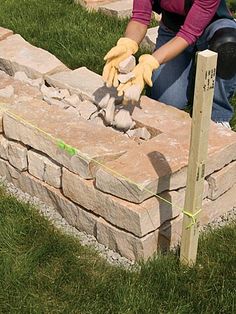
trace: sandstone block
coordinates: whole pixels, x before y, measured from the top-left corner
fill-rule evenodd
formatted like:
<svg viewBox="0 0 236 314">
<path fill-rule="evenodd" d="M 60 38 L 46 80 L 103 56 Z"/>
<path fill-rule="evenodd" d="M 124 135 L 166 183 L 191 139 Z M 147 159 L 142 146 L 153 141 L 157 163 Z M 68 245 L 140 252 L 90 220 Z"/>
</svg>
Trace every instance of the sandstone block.
<svg viewBox="0 0 236 314">
<path fill-rule="evenodd" d="M 210 126 L 209 134 L 208 149 L 208 159 L 206 163 L 205 176 L 207 176 L 212 173 L 223 168 L 226 165 L 230 163 L 236 159 L 236 133 L 229 129 L 223 127 L 212 122 Z M 173 135 L 177 140 L 182 142 L 183 145 L 187 148 L 189 148 L 190 138 L 190 132 L 191 134 L 190 128 L 186 127 L 187 128 L 179 128 L 175 130 L 175 135 Z"/>
<path fill-rule="evenodd" d="M 15 180 L 17 180 L 18 179 L 20 175 L 20 171 L 15 168 L 12 166 L 11 166 L 9 162 L 0 158 L 0 176 L 6 179 L 7 181 L 15 184 Z"/>
<path fill-rule="evenodd" d="M 10 98 L 2 97 L 0 95 L 0 133 L 4 132 L 3 131 L 2 117 L 5 110 L 9 109 L 12 104 L 19 102 L 23 100 L 30 100 L 33 98 L 37 98 L 41 99 L 43 97 L 38 89 L 21 82 L 19 80 L 13 79 L 13 78 L 2 71 L 0 71 L 0 89 L 4 89 L 9 86 L 10 86 L 14 89 L 14 93 Z"/>
<path fill-rule="evenodd" d="M 211 200 L 215 200 L 217 198 L 232 187 L 236 182 L 236 161 L 234 161 L 220 170 L 211 174 L 207 179 L 207 180 L 209 184 L 209 192 L 208 196 Z"/>
<path fill-rule="evenodd" d="M 122 1 L 117 1 L 106 4 L 99 6 L 99 10 L 105 14 L 112 16 L 114 16 L 120 18 L 124 18 L 131 17 L 132 13 L 133 5 L 133 0 L 120 0 Z"/>
<path fill-rule="evenodd" d="M 203 205 L 203 211 L 201 212 L 200 219 L 201 224 L 205 225 L 211 222 L 218 217 L 222 216 L 223 215 L 227 212 L 231 210 L 235 207 L 236 207 L 236 196 L 235 198 L 236 192 L 236 185 L 235 183 L 232 187 L 223 194 L 213 201 L 208 199 L 204 200 Z"/>
<path fill-rule="evenodd" d="M 123 136 L 114 132 L 109 129 L 94 124 L 81 118 L 76 117 L 73 113 L 64 110 L 50 105 L 40 100 L 32 100 L 31 102 L 18 104 L 8 112 L 4 112 L 4 130 L 7 137 L 21 142 L 37 150 L 42 152 L 60 164 L 87 179 L 92 178 L 96 169 L 97 164 L 93 160 L 103 163 L 117 158 L 137 145 Z M 70 150 L 65 147 L 61 149 L 61 141 L 71 146 Z"/>
<path fill-rule="evenodd" d="M 9 142 L 8 145 L 8 157 L 10 164 L 16 168 L 21 171 L 27 170 L 28 165 L 27 164 L 27 149 L 26 147 L 19 143 L 13 142 Z"/>
<path fill-rule="evenodd" d="M 7 104 L 0 102 L 0 134 L 4 133 L 3 132 L 3 122 L 2 118 L 4 113 L 7 109 L 9 106 L 9 104 Z"/>
<path fill-rule="evenodd" d="M 0 133 L 0 158 L 2 158 L 6 160 L 8 160 L 8 145 L 9 141 L 2 135 Z"/>
<path fill-rule="evenodd" d="M 175 130 L 182 127 L 183 130 L 188 127 L 189 135 L 187 139 L 189 142 L 191 131 L 191 119 L 188 113 L 168 105 L 162 103 L 144 96 L 142 96 L 140 100 L 140 106 L 136 106 L 133 108 L 132 117 L 138 126 L 150 127 L 157 130 L 161 131 L 161 132 L 170 134 L 174 136 L 175 134 Z"/>
<path fill-rule="evenodd" d="M 6 38 L 0 42 L 0 69 L 5 71 L 10 75 L 14 75 L 18 71 L 24 71 L 28 77 L 33 79 L 38 78 L 47 74 L 51 74 L 62 71 L 64 71 L 68 68 L 54 56 L 48 52 L 40 48 L 35 47 L 23 39 L 20 35 L 16 34 Z"/>
<path fill-rule="evenodd" d="M 82 101 L 84 102 L 80 102 L 80 103 L 77 107 L 78 110 L 82 118 L 85 118 L 83 119 L 88 120 L 91 116 L 93 113 L 97 111 L 97 109 L 96 105 L 95 105 L 89 101 Z"/>
<path fill-rule="evenodd" d="M 102 217 L 110 223 L 128 231 L 139 237 L 141 237 L 155 230 L 166 221 L 174 217 L 178 216 L 180 212 L 180 208 L 183 208 L 184 196 L 185 191 L 171 192 L 165 192 L 160 195 L 161 197 L 174 204 L 173 206 L 155 197 L 150 198 L 141 204 L 140 205 L 131 203 L 113 196 L 104 193 L 96 189 L 92 181 L 85 180 L 63 168 L 62 183 L 62 188 L 64 195 L 79 205 L 89 210 Z"/>
<path fill-rule="evenodd" d="M 191 119 L 187 113 L 183 111 L 161 103 L 144 96 L 145 97 L 141 97 L 140 106 L 134 108 L 132 116 L 135 121 L 137 126 L 144 126 L 151 127 L 160 131 L 173 137 L 187 149 L 189 149 L 191 130 Z M 213 122 L 212 121 L 210 128 L 209 137 L 208 158 L 209 162 L 207 162 L 205 175 L 208 175 L 230 163 L 231 161 L 236 160 L 236 133 L 228 129 L 222 127 Z"/>
<path fill-rule="evenodd" d="M 74 3 L 79 4 L 89 9 L 91 8 L 96 11 L 100 4 L 101 5 L 106 3 L 110 3 L 112 1 L 116 1 L 114 0 L 109 1 L 111 0 L 74 0 Z"/>
<path fill-rule="evenodd" d="M 11 104 L 22 99 L 28 98 L 29 99 L 35 98 L 42 99 L 42 95 L 38 88 L 31 86 L 28 84 L 12 77 L 8 75 L 4 72 L 0 70 L 0 89 L 4 89 L 10 86 L 12 87 L 14 91 L 14 95 L 10 95 L 10 99 L 4 99 L 0 97 L 0 103 L 2 100 L 2 102 Z"/>
<path fill-rule="evenodd" d="M 56 188 L 60 188 L 61 186 L 61 167 L 54 163 L 48 158 L 32 150 L 28 151 L 28 164 L 30 174 L 31 174 L 36 177 L 52 186 Z"/>
<path fill-rule="evenodd" d="M 60 190 L 48 185 L 48 184 L 39 180 L 26 172 L 21 172 L 16 169 L 10 165 L 7 161 L 0 159 L 0 176 L 6 177 L 7 181 L 12 183 L 23 191 L 33 196 L 35 196 L 48 205 L 53 207 L 57 209 L 60 213 L 68 222 L 68 223 L 82 231 L 87 233 L 93 235 L 95 231 L 98 218 L 94 215 L 86 211 L 77 205 L 76 205 L 63 196 Z"/>
<path fill-rule="evenodd" d="M 172 137 L 166 134 L 162 134 L 141 145 L 136 149 L 131 150 L 116 160 L 106 164 L 106 168 L 100 168 L 96 174 L 96 187 L 105 192 L 119 197 L 135 203 L 140 203 L 157 193 L 160 193 L 166 190 L 174 190 L 186 186 L 186 173 L 188 161 L 188 150 Z"/>
<path fill-rule="evenodd" d="M 183 214 L 180 215 L 180 216 L 167 222 L 160 228 L 159 235 L 159 239 L 160 247 L 163 249 L 171 249 L 179 245 L 181 241 L 182 231 L 183 218 Z"/>
<path fill-rule="evenodd" d="M 131 260 L 146 260 L 154 254 L 157 250 L 159 246 L 158 244 L 159 230 L 153 232 L 145 236 L 146 237 L 139 238 L 129 233 L 119 229 L 106 222 L 103 218 L 99 218 L 97 224 L 97 240 L 109 248 L 118 252 L 123 256 Z"/>
<path fill-rule="evenodd" d="M 82 100 L 88 100 L 98 104 L 101 100 L 106 94 L 111 94 L 109 95 L 115 97 L 118 99 L 116 90 L 113 88 L 107 88 L 105 85 L 103 80 L 101 76 L 89 70 L 85 67 L 82 67 L 72 71 L 67 71 L 55 74 L 50 76 L 46 76 L 46 81 L 52 86 L 60 88 L 64 88 L 69 90 L 71 94 L 76 94 L 80 96 Z"/>
<path fill-rule="evenodd" d="M 2 27 L 0 27 L 0 41 L 7 38 L 7 37 L 12 35 L 13 33 L 14 32 L 10 30 Z"/>
<path fill-rule="evenodd" d="M 8 99 L 13 97 L 14 95 L 14 89 L 12 85 L 7 85 L 9 86 L 4 87 L 6 88 L 0 89 L 0 98 Z"/>
</svg>

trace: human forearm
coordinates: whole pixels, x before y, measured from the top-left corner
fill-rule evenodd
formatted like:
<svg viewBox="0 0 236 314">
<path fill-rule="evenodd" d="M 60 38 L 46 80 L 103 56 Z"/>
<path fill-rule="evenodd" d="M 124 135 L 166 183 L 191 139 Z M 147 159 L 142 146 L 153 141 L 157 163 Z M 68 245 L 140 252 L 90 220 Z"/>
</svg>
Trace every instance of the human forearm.
<svg viewBox="0 0 236 314">
<path fill-rule="evenodd" d="M 177 37 L 177 36 L 171 40 L 158 49 L 153 53 L 153 55 L 157 60 L 159 63 L 160 64 L 166 63 L 167 62 L 173 59 L 177 56 L 188 47 L 188 45 L 187 41 L 180 37 Z"/>
<path fill-rule="evenodd" d="M 139 44 L 141 43 L 146 34 L 147 30 L 147 26 L 138 22 L 134 21 L 131 20 L 128 24 L 125 33 L 125 37 L 127 37 L 133 40 Z"/>
</svg>

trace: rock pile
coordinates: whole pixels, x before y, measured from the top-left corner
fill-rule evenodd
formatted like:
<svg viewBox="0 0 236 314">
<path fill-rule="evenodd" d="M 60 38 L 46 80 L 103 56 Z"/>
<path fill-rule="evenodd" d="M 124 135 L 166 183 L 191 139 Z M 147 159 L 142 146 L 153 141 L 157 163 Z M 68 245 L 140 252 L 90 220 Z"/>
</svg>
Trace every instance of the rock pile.
<svg viewBox="0 0 236 314">
<path fill-rule="evenodd" d="M 72 71 L 53 56 L 41 49 L 40 53 L 18 35 L 10 35 L 0 40 L 0 69 L 5 69 L 0 74 L 0 175 L 27 193 L 40 197 L 42 201 L 56 208 L 71 225 L 87 233 L 95 236 L 98 241 L 131 260 L 146 259 L 151 256 L 161 247 L 169 247 L 178 243 L 181 233 L 182 213 L 186 184 L 186 176 L 188 161 L 191 119 L 187 113 L 145 97 L 141 98 L 139 105 L 134 107 L 124 107 L 115 90 L 105 86 L 100 76 L 83 67 Z M 212 122 L 210 132 L 208 160 L 206 167 L 203 210 L 200 219 L 202 224 L 208 223 L 236 206 L 236 134 Z M 135 122 L 135 127 L 127 131 L 127 126 L 119 126 L 118 114 L 123 116 L 125 108 L 129 123 Z M 132 140 L 133 136 L 138 136 L 139 141 Z M 19 49 L 15 50 L 15 40 Z"/>
</svg>

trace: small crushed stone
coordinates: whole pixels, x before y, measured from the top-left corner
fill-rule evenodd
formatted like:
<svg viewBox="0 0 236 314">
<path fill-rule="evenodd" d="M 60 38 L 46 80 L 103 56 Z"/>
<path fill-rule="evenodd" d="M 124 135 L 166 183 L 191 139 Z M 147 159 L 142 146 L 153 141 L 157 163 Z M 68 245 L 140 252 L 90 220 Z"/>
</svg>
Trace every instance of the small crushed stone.
<svg viewBox="0 0 236 314">
<path fill-rule="evenodd" d="M 47 218 L 53 225 L 65 234 L 72 236 L 79 239 L 81 245 L 85 246 L 89 246 L 95 249 L 99 254 L 101 256 L 107 260 L 107 262 L 115 266 L 119 266 L 132 271 L 138 270 L 139 266 L 133 261 L 128 260 L 127 258 L 123 257 L 118 253 L 111 250 L 106 247 L 98 242 L 94 236 L 85 233 L 80 231 L 74 227 L 69 224 L 59 213 L 56 209 L 43 203 L 41 200 L 36 197 L 22 191 L 11 183 L 8 183 L 4 178 L 0 177 L 0 184 L 5 188 L 6 192 L 15 197 L 19 200 L 32 205 L 38 210 L 40 214 Z M 236 206 L 232 210 L 226 213 L 222 216 L 218 217 L 212 222 L 207 225 L 201 227 L 200 232 L 206 231 L 210 228 L 211 229 L 220 228 L 228 224 L 233 221 L 236 221 Z"/>
<path fill-rule="evenodd" d="M 95 249 L 99 254 L 101 256 L 107 260 L 107 262 L 113 265 L 122 267 L 129 270 L 135 270 L 135 263 L 122 256 L 116 252 L 114 252 L 98 242 L 94 236 L 85 233 L 80 231 L 74 227 L 68 224 L 68 223 L 59 213 L 56 209 L 43 203 L 41 200 L 36 197 L 22 191 L 11 183 L 6 182 L 4 178 L 0 177 L 0 185 L 3 186 L 7 193 L 15 197 L 20 201 L 31 204 L 38 210 L 40 214 L 48 219 L 53 225 L 56 228 L 63 232 L 64 234 L 72 236 L 79 239 L 81 245 L 85 246 L 89 246 Z"/>
</svg>

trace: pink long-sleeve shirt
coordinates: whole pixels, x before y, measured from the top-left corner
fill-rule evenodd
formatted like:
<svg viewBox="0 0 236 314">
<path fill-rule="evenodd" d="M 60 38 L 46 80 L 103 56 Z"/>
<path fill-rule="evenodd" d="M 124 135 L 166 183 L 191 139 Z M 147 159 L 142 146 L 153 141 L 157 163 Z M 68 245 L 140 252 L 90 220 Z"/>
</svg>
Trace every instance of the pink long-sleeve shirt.
<svg viewBox="0 0 236 314">
<path fill-rule="evenodd" d="M 160 3 L 161 8 L 167 11 L 181 15 L 186 17 L 184 24 L 180 29 L 176 36 L 181 37 L 187 41 L 190 45 L 194 43 L 201 35 L 216 13 L 220 3 L 220 0 L 197 0 L 193 1 L 193 5 L 187 14 L 187 16 L 184 9 L 185 4 L 185 0 L 161 0 Z M 137 21 L 145 25 L 149 24 L 151 19 L 152 7 L 153 0 L 134 0 L 132 20 Z"/>
</svg>

